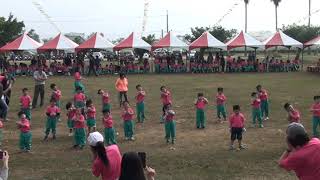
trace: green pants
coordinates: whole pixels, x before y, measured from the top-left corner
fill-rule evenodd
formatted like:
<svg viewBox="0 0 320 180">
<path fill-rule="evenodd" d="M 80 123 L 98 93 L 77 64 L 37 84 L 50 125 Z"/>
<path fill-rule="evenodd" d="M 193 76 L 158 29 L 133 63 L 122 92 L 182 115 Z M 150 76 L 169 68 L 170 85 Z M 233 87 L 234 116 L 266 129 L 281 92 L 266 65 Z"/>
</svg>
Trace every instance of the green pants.
<svg viewBox="0 0 320 180">
<path fill-rule="evenodd" d="M 20 150 L 31 150 L 32 136 L 31 132 L 21 132 L 20 134 L 20 138 L 19 142 Z"/>
<path fill-rule="evenodd" d="M 29 108 L 22 108 L 21 111 L 25 113 L 26 117 L 30 122 L 31 120 L 31 109 Z"/>
<path fill-rule="evenodd" d="M 111 111 L 111 104 L 107 103 L 109 104 L 103 104 L 102 110 L 105 111 L 103 110 L 107 110 Z"/>
<path fill-rule="evenodd" d="M 85 103 L 81 101 L 76 101 L 75 103 L 75 107 L 78 108 L 84 108 L 85 107 Z"/>
<path fill-rule="evenodd" d="M 86 122 L 87 126 L 90 127 L 96 127 L 96 120 L 93 118 L 88 118 Z"/>
<path fill-rule="evenodd" d="M 86 133 L 85 128 L 76 128 L 74 132 L 74 135 L 75 145 L 84 146 L 86 143 Z"/>
<path fill-rule="evenodd" d="M 196 112 L 196 124 L 197 128 L 205 128 L 205 126 L 206 118 L 205 113 L 203 109 L 197 109 Z"/>
<path fill-rule="evenodd" d="M 268 100 L 262 100 L 261 103 L 261 116 L 264 117 L 268 117 L 269 115 L 269 105 Z"/>
<path fill-rule="evenodd" d="M 54 136 L 56 133 L 56 127 L 57 121 L 57 117 L 49 117 L 47 118 L 46 127 L 45 134 L 48 135 L 49 135 L 50 131 L 51 131 Z"/>
<path fill-rule="evenodd" d="M 104 131 L 105 140 L 105 144 L 110 145 L 118 143 L 116 141 L 115 129 L 113 128 L 105 128 Z"/>
<path fill-rule="evenodd" d="M 126 120 L 128 121 L 124 121 L 124 133 L 126 138 L 130 138 L 133 137 L 134 131 L 134 122 L 131 120 Z"/>
<path fill-rule="evenodd" d="M 141 102 L 136 104 L 137 118 L 138 122 L 139 122 L 143 123 L 145 118 L 144 112 L 145 106 L 144 107 L 144 102 Z"/>
<path fill-rule="evenodd" d="M 226 118 L 226 114 L 225 105 L 217 105 L 217 115 L 219 119 L 221 119 L 221 115 L 224 117 L 222 118 Z"/>
<path fill-rule="evenodd" d="M 60 101 L 56 101 L 56 106 L 60 108 L 61 106 L 61 102 Z"/>
<path fill-rule="evenodd" d="M 174 141 L 176 136 L 176 125 L 175 121 L 166 121 L 165 124 L 165 137 L 168 142 L 170 139 L 170 137 L 172 141 Z"/>
<path fill-rule="evenodd" d="M 73 129 L 74 127 L 74 121 L 70 119 L 68 119 L 67 122 L 67 126 L 69 129 Z"/>
<path fill-rule="evenodd" d="M 78 86 L 79 87 L 80 87 L 83 92 L 85 92 L 85 88 L 81 81 L 75 81 L 74 83 L 75 93 Z"/>
<path fill-rule="evenodd" d="M 259 125 L 263 125 L 262 124 L 261 109 L 260 108 L 256 109 L 258 108 L 253 108 L 252 111 L 252 116 L 253 124 L 256 124 L 256 120 L 258 120 L 259 124 Z"/>
<path fill-rule="evenodd" d="M 320 125 L 320 117 L 313 116 L 313 127 L 312 125 L 313 131 L 313 136 L 315 137 L 319 137 L 318 128 Z"/>
</svg>

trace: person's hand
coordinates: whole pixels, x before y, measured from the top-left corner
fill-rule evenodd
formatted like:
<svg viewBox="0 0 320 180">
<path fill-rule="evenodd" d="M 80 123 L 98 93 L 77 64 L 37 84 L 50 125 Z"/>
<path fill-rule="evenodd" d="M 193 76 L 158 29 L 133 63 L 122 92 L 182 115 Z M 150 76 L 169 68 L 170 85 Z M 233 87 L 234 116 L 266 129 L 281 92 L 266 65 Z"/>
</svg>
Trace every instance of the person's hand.
<svg viewBox="0 0 320 180">
<path fill-rule="evenodd" d="M 4 168 L 8 168 L 9 155 L 7 151 L 4 151 L 3 153 L 3 157 L 2 161 L 3 159 L 3 164 Z"/>
<path fill-rule="evenodd" d="M 146 170 L 147 178 L 149 180 L 154 180 L 154 178 L 156 174 L 155 170 L 152 168 L 147 166 L 145 169 Z"/>
</svg>

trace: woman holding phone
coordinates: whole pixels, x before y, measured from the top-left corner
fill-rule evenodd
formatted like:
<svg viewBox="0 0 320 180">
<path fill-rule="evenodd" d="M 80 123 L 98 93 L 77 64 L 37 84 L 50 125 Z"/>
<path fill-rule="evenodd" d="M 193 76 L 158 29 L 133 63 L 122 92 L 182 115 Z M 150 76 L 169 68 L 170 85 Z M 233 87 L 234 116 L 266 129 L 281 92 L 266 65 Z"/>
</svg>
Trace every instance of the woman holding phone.
<svg viewBox="0 0 320 180">
<path fill-rule="evenodd" d="M 8 167 L 9 155 L 7 151 L 3 151 L 5 152 L 1 152 L 0 153 L 2 153 L 2 157 L 3 165 L 0 171 L 0 180 L 7 180 L 8 178 L 8 169 L 9 169 Z"/>
<path fill-rule="evenodd" d="M 115 86 L 117 90 L 119 93 L 119 98 L 120 108 L 122 104 L 122 103 L 128 101 L 127 95 L 128 87 L 128 80 L 125 75 L 124 73 L 120 73 L 119 77 L 116 81 Z M 123 99 L 124 97 L 124 101 Z"/>
</svg>

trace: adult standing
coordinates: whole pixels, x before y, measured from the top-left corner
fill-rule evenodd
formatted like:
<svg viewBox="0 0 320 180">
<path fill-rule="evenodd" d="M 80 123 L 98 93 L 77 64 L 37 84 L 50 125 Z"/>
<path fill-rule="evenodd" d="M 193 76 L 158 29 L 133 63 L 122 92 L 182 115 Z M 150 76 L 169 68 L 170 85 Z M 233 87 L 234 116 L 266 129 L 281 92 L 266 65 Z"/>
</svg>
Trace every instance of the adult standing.
<svg viewBox="0 0 320 180">
<path fill-rule="evenodd" d="M 307 133 L 302 125 L 298 123 L 291 123 L 288 127 L 286 132 L 287 134 L 287 149 L 280 158 L 279 162 L 279 166 L 289 171 L 294 171 L 300 180 L 314 180 L 319 179 L 320 175 L 320 140 L 316 138 L 309 139 L 309 137 Z"/>
<path fill-rule="evenodd" d="M 43 106 L 44 102 L 45 86 L 45 81 L 47 80 L 47 76 L 45 72 L 43 70 L 43 66 L 41 65 L 39 65 L 37 69 L 34 73 L 33 76 L 35 83 L 35 87 L 33 99 L 32 106 L 34 108 L 36 108 L 38 99 L 39 94 L 40 96 L 40 107 Z"/>
<path fill-rule="evenodd" d="M 8 105 L 6 104 L 5 97 L 3 93 L 3 87 L 1 83 L 0 85 L 0 120 L 5 121 L 6 121 L 7 111 L 8 113 Z"/>
<path fill-rule="evenodd" d="M 102 135 L 98 132 L 94 132 L 89 134 L 88 139 L 88 144 L 90 145 L 93 156 L 92 172 L 94 176 L 98 177 L 102 176 L 101 177 L 102 180 L 116 180 L 120 177 L 121 165 L 121 155 L 119 149 L 117 145 L 113 145 L 106 147 L 104 145 L 104 139 Z"/>
<path fill-rule="evenodd" d="M 96 76 L 97 76 L 95 61 L 94 57 L 90 54 L 89 57 L 89 68 L 87 76 L 90 76 L 91 72 L 92 70 Z"/>
<path fill-rule="evenodd" d="M 124 73 L 120 73 L 119 77 L 116 81 L 115 85 L 117 90 L 119 93 L 119 98 L 120 108 L 122 104 L 122 103 L 126 101 L 128 101 L 127 95 L 128 87 L 128 81 Z M 123 99 L 124 97 L 124 101 Z"/>
<path fill-rule="evenodd" d="M 225 70 L 225 59 L 223 55 L 221 55 L 220 60 L 221 72 L 224 72 Z"/>
<path fill-rule="evenodd" d="M 14 76 L 13 78 L 8 72 L 7 74 L 5 69 L 4 75 L 3 73 L 2 76 L 4 76 L 4 77 L 1 82 L 1 83 L 3 87 L 3 94 L 4 94 L 7 105 L 9 106 L 10 102 L 11 95 L 11 91 L 13 83 L 15 80 Z"/>
</svg>

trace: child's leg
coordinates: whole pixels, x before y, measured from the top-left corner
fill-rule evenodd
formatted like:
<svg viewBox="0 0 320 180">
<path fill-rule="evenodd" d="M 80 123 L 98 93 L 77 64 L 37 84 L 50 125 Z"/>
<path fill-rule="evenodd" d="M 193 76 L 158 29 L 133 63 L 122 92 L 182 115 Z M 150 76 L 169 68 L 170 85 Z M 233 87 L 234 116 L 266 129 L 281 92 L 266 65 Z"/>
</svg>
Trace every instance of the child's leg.
<svg viewBox="0 0 320 180">
<path fill-rule="evenodd" d="M 141 122 L 141 118 L 140 113 L 141 115 L 140 108 L 140 103 L 137 103 L 136 105 L 137 119 L 138 123 L 140 123 Z"/>
<path fill-rule="evenodd" d="M 51 127 L 53 138 L 55 138 L 56 134 L 56 130 L 57 118 L 56 117 L 52 119 L 51 123 Z"/>
<path fill-rule="evenodd" d="M 143 101 L 141 104 L 140 102 L 141 106 L 140 104 L 141 108 L 140 106 L 141 110 L 140 108 L 141 114 L 141 122 L 143 123 L 145 119 L 145 112 L 144 114 L 145 110 L 145 106 Z"/>
<path fill-rule="evenodd" d="M 49 117 L 48 116 L 46 123 L 45 137 L 49 137 L 48 136 L 50 132 L 52 121 L 51 123 L 52 119 Z"/>
<path fill-rule="evenodd" d="M 220 105 L 217 105 L 217 116 L 220 122 L 221 119 L 221 116 Z"/>
<path fill-rule="evenodd" d="M 111 128 L 104 128 L 104 141 L 106 145 L 109 145 L 109 129 Z"/>
<path fill-rule="evenodd" d="M 256 109 L 252 109 L 252 121 L 253 125 L 256 125 L 257 111 Z"/>
<path fill-rule="evenodd" d="M 206 124 L 205 126 L 206 121 L 206 118 L 204 110 L 202 110 L 201 117 L 201 124 L 202 128 L 205 128 Z"/>
<path fill-rule="evenodd" d="M 77 146 L 80 144 L 79 139 L 79 129 L 77 128 L 75 129 L 74 130 L 74 145 Z"/>
<path fill-rule="evenodd" d="M 269 102 L 267 99 L 265 102 L 265 117 L 269 117 Z"/>
<path fill-rule="evenodd" d="M 313 127 L 312 125 L 313 131 L 313 136 L 315 137 L 319 137 L 318 128 L 318 127 L 320 123 L 320 118 L 319 117 L 315 117 L 314 115 L 313 120 Z"/>
<path fill-rule="evenodd" d="M 226 110 L 225 105 L 222 105 L 221 110 L 222 115 L 224 119 L 225 122 L 226 120 Z"/>
<path fill-rule="evenodd" d="M 131 120 L 129 121 L 128 134 L 129 138 L 133 138 L 134 134 L 134 124 L 133 120 Z"/>
<path fill-rule="evenodd" d="M 175 121 L 171 121 L 170 124 L 170 134 L 172 142 L 173 143 L 174 143 L 176 136 L 176 125 Z"/>
<path fill-rule="evenodd" d="M 78 143 L 80 146 L 81 147 L 85 146 L 86 142 L 86 133 L 85 128 L 79 128 L 81 129 L 77 129 L 79 130 L 78 135 L 79 135 L 78 137 L 79 139 L 78 138 Z"/>
<path fill-rule="evenodd" d="M 201 128 L 201 111 L 202 110 L 198 109 L 196 111 L 196 126 L 197 128 Z"/>
<path fill-rule="evenodd" d="M 262 128 L 263 127 L 262 120 L 261 111 L 259 108 L 257 111 L 257 115 L 256 115 L 259 123 L 259 127 Z"/>
<path fill-rule="evenodd" d="M 24 140 L 25 142 L 24 137 L 24 133 L 21 132 L 20 135 L 19 144 L 20 150 L 25 150 L 24 143 L 25 145 Z"/>
<path fill-rule="evenodd" d="M 113 128 L 109 128 L 109 138 L 110 142 L 109 140 L 110 144 L 117 144 L 115 134 L 115 129 Z"/>
<path fill-rule="evenodd" d="M 165 137 L 167 142 L 169 142 L 170 136 L 170 122 L 165 122 Z"/>
<path fill-rule="evenodd" d="M 236 138 L 236 135 L 235 130 L 236 129 L 232 128 L 230 130 L 231 135 L 230 140 L 231 138 L 230 145 L 230 149 L 233 149 L 233 145 Z"/>
<path fill-rule="evenodd" d="M 26 138 L 25 136 L 26 139 L 25 140 L 25 144 L 26 150 L 30 150 L 29 151 L 31 150 L 32 142 L 32 133 L 30 132 L 26 133 L 25 134 Z"/>
<path fill-rule="evenodd" d="M 69 129 L 69 134 L 71 134 L 73 130 L 73 121 L 69 119 L 67 121 L 67 126 Z"/>
</svg>

